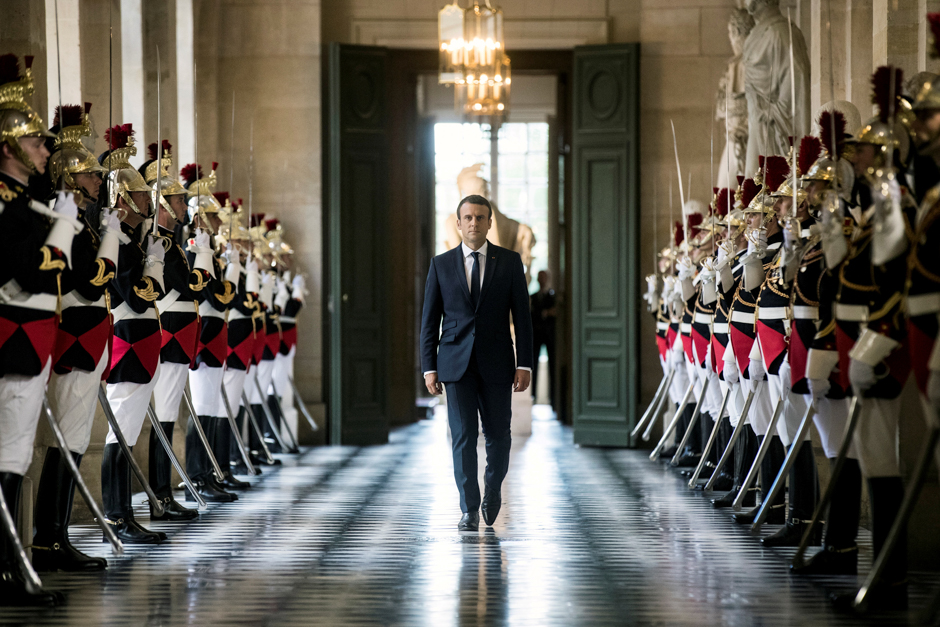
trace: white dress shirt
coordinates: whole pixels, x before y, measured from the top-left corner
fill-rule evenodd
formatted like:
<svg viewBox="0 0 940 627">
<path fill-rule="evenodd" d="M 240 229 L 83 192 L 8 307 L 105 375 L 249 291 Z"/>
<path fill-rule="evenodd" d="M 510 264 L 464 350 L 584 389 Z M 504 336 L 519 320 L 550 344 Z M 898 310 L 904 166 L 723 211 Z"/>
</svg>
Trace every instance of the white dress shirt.
<svg viewBox="0 0 940 627">
<path fill-rule="evenodd" d="M 472 250 L 465 243 L 461 242 L 461 251 L 464 257 L 464 263 L 468 288 L 472 291 L 471 287 L 472 285 L 471 280 L 474 258 L 472 253 L 476 252 L 480 254 L 479 258 L 480 288 L 482 293 L 482 289 L 485 269 L 488 247 L 488 241 L 485 241 L 483 245 L 476 251 Z M 530 367 L 517 367 L 517 370 L 524 370 L 532 372 Z M 436 370 L 424 372 L 424 375 L 437 372 Z"/>
</svg>

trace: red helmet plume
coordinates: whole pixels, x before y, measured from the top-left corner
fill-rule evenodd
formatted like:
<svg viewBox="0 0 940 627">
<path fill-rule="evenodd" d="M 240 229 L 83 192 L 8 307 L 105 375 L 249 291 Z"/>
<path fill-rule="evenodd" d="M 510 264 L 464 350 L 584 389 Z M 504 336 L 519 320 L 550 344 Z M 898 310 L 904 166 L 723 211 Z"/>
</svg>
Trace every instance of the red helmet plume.
<svg viewBox="0 0 940 627">
<path fill-rule="evenodd" d="M 104 136 L 110 150 L 127 147 L 129 140 L 135 133 L 131 123 L 121 125 L 116 125 L 106 130 Z"/>
<path fill-rule="evenodd" d="M 901 89 L 903 81 L 903 70 L 892 66 L 882 66 L 877 68 L 872 77 L 872 102 L 878 108 L 878 116 L 881 122 L 887 123 L 892 115 L 896 115 L 899 109 L 899 103 L 901 96 Z"/>
<path fill-rule="evenodd" d="M 53 126 L 58 126 L 60 129 L 72 126 L 77 126 L 83 123 L 84 108 L 80 105 L 56 105 L 53 122 Z"/>
<path fill-rule="evenodd" d="M 747 178 L 742 185 L 742 205 L 746 208 L 756 196 L 760 189 L 759 187 L 752 178 Z"/>
<path fill-rule="evenodd" d="M 834 117 L 832 111 L 827 110 L 822 112 L 819 119 L 820 135 L 820 139 L 831 159 L 838 159 L 841 155 L 845 142 L 846 128 L 846 120 L 844 114 L 839 111 L 834 111 Z M 833 137 L 833 129 L 835 132 L 835 146 L 832 145 Z"/>
<path fill-rule="evenodd" d="M 185 165 L 180 171 L 180 175 L 183 180 L 186 187 L 187 187 L 197 180 L 202 178 L 202 169 L 200 165 L 195 163 Z"/>
<path fill-rule="evenodd" d="M 767 191 L 776 191 L 789 175 L 790 167 L 785 157 L 775 155 L 769 157 L 765 160 L 766 174 L 764 178 L 764 186 Z"/>
<path fill-rule="evenodd" d="M 820 139 L 813 136 L 805 136 L 801 141 L 799 147 L 799 152 L 797 162 L 798 171 L 800 175 L 806 174 L 815 161 L 819 158 L 822 147 Z"/>
</svg>

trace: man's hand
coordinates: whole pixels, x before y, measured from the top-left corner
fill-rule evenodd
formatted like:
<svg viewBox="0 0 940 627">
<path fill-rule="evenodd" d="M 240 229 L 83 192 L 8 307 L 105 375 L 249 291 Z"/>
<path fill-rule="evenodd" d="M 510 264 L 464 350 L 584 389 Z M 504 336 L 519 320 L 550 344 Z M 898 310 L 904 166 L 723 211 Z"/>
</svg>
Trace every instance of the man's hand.
<svg viewBox="0 0 940 627">
<path fill-rule="evenodd" d="M 515 392 L 523 392 L 529 387 L 531 379 L 531 372 L 527 370 L 517 369 L 514 377 L 513 390 Z"/>
<path fill-rule="evenodd" d="M 438 380 L 438 376 L 436 372 L 432 372 L 425 375 L 425 381 L 426 387 L 430 394 L 435 395 L 441 395 L 443 392 L 442 384 Z"/>
</svg>

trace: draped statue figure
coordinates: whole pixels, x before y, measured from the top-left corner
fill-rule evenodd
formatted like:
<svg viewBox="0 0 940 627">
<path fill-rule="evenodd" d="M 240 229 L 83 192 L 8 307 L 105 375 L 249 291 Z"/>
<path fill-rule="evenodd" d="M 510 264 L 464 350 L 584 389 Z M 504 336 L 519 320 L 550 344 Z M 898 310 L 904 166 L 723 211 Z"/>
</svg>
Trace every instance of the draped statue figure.
<svg viewBox="0 0 940 627">
<path fill-rule="evenodd" d="M 536 242 L 533 230 L 528 226 L 506 216 L 500 212 L 496 204 L 492 203 L 494 223 L 487 240 L 496 245 L 519 253 L 524 266 L 527 282 L 531 281 L 530 270 L 532 258 L 532 249 Z M 474 194 L 489 198 L 488 182 L 480 176 L 481 162 L 462 170 L 456 179 L 461 198 Z M 450 213 L 445 226 L 446 233 L 445 244 L 449 250 L 461 244 L 461 236 L 456 227 L 456 213 Z"/>
<path fill-rule="evenodd" d="M 793 136 L 797 140 L 810 132 L 810 64 L 804 37 L 796 25 L 792 24 L 794 87 L 791 89 L 790 58 L 790 25 L 787 17 L 781 14 L 778 0 L 747 0 L 747 9 L 756 22 L 744 44 L 742 58 L 745 71 L 745 87 L 748 121 L 748 135 L 745 171 L 749 177 L 758 169 L 758 155 L 787 155 L 789 150 L 788 136 Z M 792 111 L 793 101 L 796 105 L 795 120 Z"/>
<path fill-rule="evenodd" d="M 732 12 L 728 25 L 728 33 L 734 55 L 729 61 L 725 75 L 721 78 L 716 99 L 716 119 L 724 122 L 727 129 L 727 141 L 720 160 L 717 186 L 735 188 L 737 175 L 746 175 L 745 166 L 748 132 L 747 102 L 745 92 L 745 78 L 742 57 L 744 42 L 754 26 L 754 21 L 746 9 L 738 8 Z"/>
</svg>

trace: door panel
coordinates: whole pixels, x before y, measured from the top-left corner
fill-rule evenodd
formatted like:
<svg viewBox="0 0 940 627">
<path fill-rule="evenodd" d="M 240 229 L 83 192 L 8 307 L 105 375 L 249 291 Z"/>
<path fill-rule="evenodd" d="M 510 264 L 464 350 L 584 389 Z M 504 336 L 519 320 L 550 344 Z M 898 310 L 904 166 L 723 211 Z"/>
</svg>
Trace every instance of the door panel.
<svg viewBox="0 0 940 627">
<path fill-rule="evenodd" d="M 576 47 L 574 57 L 573 206 L 571 213 L 572 234 L 573 400 L 574 441 L 579 444 L 603 446 L 630 446 L 629 434 L 635 424 L 638 383 L 637 346 L 639 277 L 638 272 L 638 60 L 638 44 Z"/>
<path fill-rule="evenodd" d="M 388 215 L 388 159 L 386 76 L 387 51 L 382 48 L 333 44 L 329 50 L 327 128 L 327 215 L 329 283 L 329 360 L 326 371 L 329 381 L 330 442 L 334 444 L 365 445 L 387 442 L 389 429 L 386 396 L 385 353 L 388 321 L 386 317 L 387 253 L 382 227 Z"/>
</svg>

